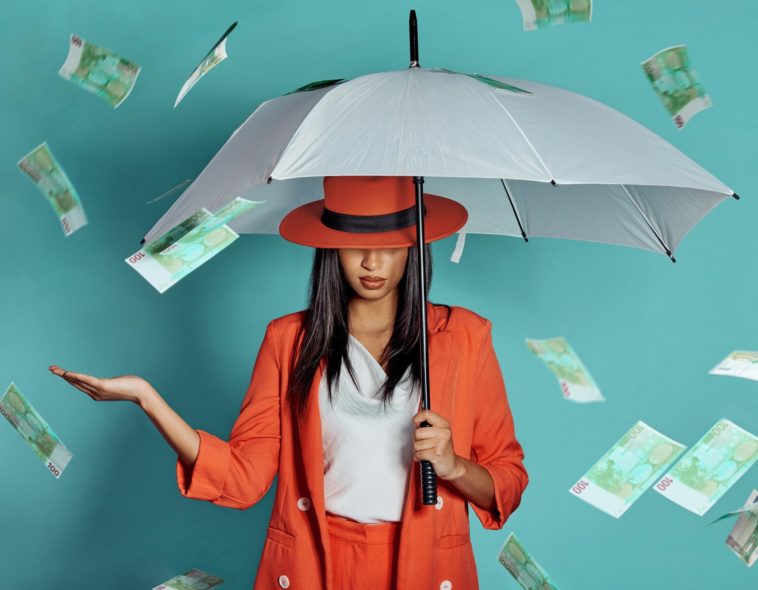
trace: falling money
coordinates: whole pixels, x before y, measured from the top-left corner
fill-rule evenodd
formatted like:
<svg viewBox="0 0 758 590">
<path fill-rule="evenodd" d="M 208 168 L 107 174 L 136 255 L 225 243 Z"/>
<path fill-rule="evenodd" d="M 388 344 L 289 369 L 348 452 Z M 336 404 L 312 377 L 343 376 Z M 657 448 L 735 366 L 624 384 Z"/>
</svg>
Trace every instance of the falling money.
<svg viewBox="0 0 758 590">
<path fill-rule="evenodd" d="M 238 197 L 214 215 L 204 208 L 198 211 L 129 257 L 124 260 L 141 275 L 157 290 L 162 293 L 234 242 L 240 236 L 226 225 L 227 222 L 252 208 L 265 202 L 251 201 Z"/>
<path fill-rule="evenodd" d="M 522 14 L 523 22 L 523 30 L 528 31 L 541 29 L 560 24 L 572 22 L 587 22 L 591 21 L 592 7 L 592 0 L 516 0 Z"/>
<path fill-rule="evenodd" d="M 40 192 L 45 196 L 58 217 L 66 237 L 87 224 L 87 219 L 80 199 L 74 187 L 49 149 L 46 143 L 43 143 L 21 159 L 18 163 L 18 167 L 36 184 Z"/>
<path fill-rule="evenodd" d="M 28 401 L 15 384 L 11 382 L 0 401 L 0 412 L 16 430 L 28 445 L 46 466 L 56 479 L 60 477 L 73 455 L 65 446 L 44 420 Z"/>
<path fill-rule="evenodd" d="M 93 44 L 72 33 L 70 37 L 69 52 L 65 61 L 59 72 L 62 77 L 103 98 L 114 108 L 118 107 L 128 96 L 132 90 L 141 68 L 132 62 L 127 60 L 111 51 Z"/>
<path fill-rule="evenodd" d="M 654 481 L 684 450 L 684 446 L 660 433 L 643 422 L 638 421 L 569 491 L 577 497 L 616 518 L 620 517 L 643 493 Z"/>
<path fill-rule="evenodd" d="M 226 51 L 226 41 L 228 36 L 236 26 L 238 22 L 234 22 L 227 30 L 191 74 L 182 87 L 175 101 L 174 108 L 182 101 L 184 97 L 195 84 L 209 71 L 228 57 Z"/>
<path fill-rule="evenodd" d="M 587 369 L 563 337 L 551 338 L 553 339 L 539 340 L 526 339 L 527 347 L 546 364 L 558 379 L 564 398 L 580 403 L 606 401 Z"/>
<path fill-rule="evenodd" d="M 758 459 L 758 437 L 746 431 L 727 419 L 722 419 L 717 422 L 679 461 L 655 486 L 656 491 L 683 507 L 701 516 L 707 512 L 726 492 Z"/>
<path fill-rule="evenodd" d="M 686 45 L 680 45 L 663 49 L 642 63 L 643 71 L 678 129 L 682 129 L 694 115 L 712 105 L 711 99 L 706 92 L 696 73 L 691 67 Z"/>
<path fill-rule="evenodd" d="M 153 588 L 153 590 L 208 590 L 222 583 L 223 579 L 217 576 L 212 575 L 197 569 L 193 569 L 183 574 L 175 577 Z"/>
<path fill-rule="evenodd" d="M 557 586 L 552 582 L 546 572 L 526 550 L 512 532 L 507 538 L 498 556 L 498 560 L 525 590 L 558 590 Z"/>
</svg>

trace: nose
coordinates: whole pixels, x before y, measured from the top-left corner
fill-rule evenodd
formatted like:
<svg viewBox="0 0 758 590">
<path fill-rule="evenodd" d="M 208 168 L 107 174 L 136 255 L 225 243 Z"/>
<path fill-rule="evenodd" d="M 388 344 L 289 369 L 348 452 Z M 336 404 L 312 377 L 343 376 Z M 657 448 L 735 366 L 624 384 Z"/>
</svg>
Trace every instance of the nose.
<svg viewBox="0 0 758 590">
<path fill-rule="evenodd" d="M 379 266 L 379 258 L 376 249 L 363 249 L 362 267 L 368 270 L 372 271 L 376 270 Z"/>
</svg>

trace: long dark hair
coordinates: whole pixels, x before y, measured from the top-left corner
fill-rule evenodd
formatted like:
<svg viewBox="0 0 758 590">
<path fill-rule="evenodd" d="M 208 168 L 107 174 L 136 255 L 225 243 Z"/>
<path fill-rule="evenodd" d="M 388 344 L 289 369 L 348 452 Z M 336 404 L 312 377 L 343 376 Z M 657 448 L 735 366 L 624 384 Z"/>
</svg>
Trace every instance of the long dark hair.
<svg viewBox="0 0 758 590">
<path fill-rule="evenodd" d="M 309 303 L 297 339 L 300 346 L 297 354 L 293 354 L 291 359 L 288 396 L 292 414 L 300 419 L 304 416 L 314 375 L 320 363 L 325 360 L 329 399 L 332 403 L 332 385 L 338 380 L 343 359 L 352 380 L 356 383 L 356 377 L 348 356 L 348 302 L 355 293 L 343 276 L 337 249 L 316 248 L 309 283 Z M 410 364 L 413 387 L 420 383 L 420 314 L 418 300 L 418 245 L 409 246 L 404 276 L 398 284 L 398 300 L 392 335 L 380 359 L 380 364 L 388 363 L 387 378 L 378 394 L 385 406 L 391 399 L 394 389 Z M 432 269 L 431 247 L 425 243 L 424 248 L 427 294 L 431 283 Z"/>
</svg>

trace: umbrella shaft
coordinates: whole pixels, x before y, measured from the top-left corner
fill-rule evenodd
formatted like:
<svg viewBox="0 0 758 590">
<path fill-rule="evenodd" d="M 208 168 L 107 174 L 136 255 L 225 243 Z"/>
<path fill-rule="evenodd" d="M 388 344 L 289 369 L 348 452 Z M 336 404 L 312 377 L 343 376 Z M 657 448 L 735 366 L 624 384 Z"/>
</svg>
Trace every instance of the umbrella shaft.
<svg viewBox="0 0 758 590">
<path fill-rule="evenodd" d="M 429 380 L 427 313 L 426 270 L 423 193 L 423 177 L 414 176 L 413 181 L 415 186 L 416 204 L 416 226 L 418 257 L 418 264 L 417 268 L 419 289 L 420 321 L 420 356 L 421 390 L 424 409 L 430 409 Z M 420 471 L 422 504 L 427 505 L 435 505 L 437 501 L 436 473 L 430 461 L 422 460 L 419 466 Z M 423 421 L 420 426 L 425 427 L 430 426 L 429 422 Z"/>
</svg>

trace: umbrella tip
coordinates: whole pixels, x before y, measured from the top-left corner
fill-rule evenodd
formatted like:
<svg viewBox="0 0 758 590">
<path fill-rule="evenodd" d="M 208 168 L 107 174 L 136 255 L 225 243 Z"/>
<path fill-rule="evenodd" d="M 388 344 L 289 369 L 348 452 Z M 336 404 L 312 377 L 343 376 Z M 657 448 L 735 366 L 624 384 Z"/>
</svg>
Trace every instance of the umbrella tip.
<svg viewBox="0 0 758 590">
<path fill-rule="evenodd" d="M 550 179 L 552 180 L 550 181 L 553 186 L 556 187 L 557 185 L 556 181 L 554 179 Z"/>
<path fill-rule="evenodd" d="M 528 238 L 525 232 L 522 230 L 522 237 L 526 243 L 527 241 L 528 243 Z"/>
<path fill-rule="evenodd" d="M 140 241 L 140 245 L 144 245 L 145 243 L 145 238 L 142 238 Z"/>
<path fill-rule="evenodd" d="M 731 196 L 737 200 L 740 200 L 740 196 L 736 193 L 733 193 Z"/>
<path fill-rule="evenodd" d="M 272 180 L 272 178 L 270 175 L 267 179 L 266 183 L 269 184 L 271 184 Z"/>
<path fill-rule="evenodd" d="M 418 55 L 418 42 L 417 23 L 416 12 L 412 9 L 409 14 L 410 60 L 410 67 L 420 67 Z"/>
</svg>

